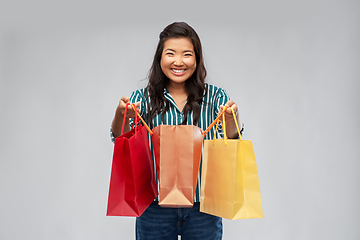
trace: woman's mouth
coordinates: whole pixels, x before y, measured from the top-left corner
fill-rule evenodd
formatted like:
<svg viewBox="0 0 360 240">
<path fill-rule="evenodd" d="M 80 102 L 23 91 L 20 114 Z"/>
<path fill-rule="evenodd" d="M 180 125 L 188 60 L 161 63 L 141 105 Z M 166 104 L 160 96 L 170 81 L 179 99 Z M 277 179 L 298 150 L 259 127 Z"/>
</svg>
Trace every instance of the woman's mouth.
<svg viewBox="0 0 360 240">
<path fill-rule="evenodd" d="M 172 68 L 171 70 L 173 74 L 177 76 L 181 76 L 185 74 L 186 70 L 187 69 L 174 69 Z"/>
</svg>

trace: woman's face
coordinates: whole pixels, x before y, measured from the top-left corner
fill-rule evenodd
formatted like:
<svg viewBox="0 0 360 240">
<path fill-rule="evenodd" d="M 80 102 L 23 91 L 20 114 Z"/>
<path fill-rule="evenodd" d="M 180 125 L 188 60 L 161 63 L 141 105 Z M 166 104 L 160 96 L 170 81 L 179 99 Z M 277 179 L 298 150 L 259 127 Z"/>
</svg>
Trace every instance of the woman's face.
<svg viewBox="0 0 360 240">
<path fill-rule="evenodd" d="M 160 63 L 161 68 L 164 74 L 169 78 L 172 83 L 179 84 L 183 84 L 186 80 L 190 78 L 194 72 L 196 68 L 196 58 L 194 48 L 192 43 L 190 39 L 186 38 L 171 38 L 165 41 Z"/>
</svg>

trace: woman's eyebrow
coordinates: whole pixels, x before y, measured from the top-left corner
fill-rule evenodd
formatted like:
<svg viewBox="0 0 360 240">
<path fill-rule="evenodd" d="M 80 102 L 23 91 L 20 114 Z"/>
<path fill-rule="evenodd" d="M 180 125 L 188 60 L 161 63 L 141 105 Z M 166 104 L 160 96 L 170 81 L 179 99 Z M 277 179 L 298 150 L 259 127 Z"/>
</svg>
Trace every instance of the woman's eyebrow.
<svg viewBox="0 0 360 240">
<path fill-rule="evenodd" d="M 165 51 L 169 51 L 176 52 L 175 50 L 168 48 L 166 49 L 165 50 Z M 183 51 L 183 53 L 189 52 L 194 53 L 192 50 L 187 50 Z"/>
</svg>

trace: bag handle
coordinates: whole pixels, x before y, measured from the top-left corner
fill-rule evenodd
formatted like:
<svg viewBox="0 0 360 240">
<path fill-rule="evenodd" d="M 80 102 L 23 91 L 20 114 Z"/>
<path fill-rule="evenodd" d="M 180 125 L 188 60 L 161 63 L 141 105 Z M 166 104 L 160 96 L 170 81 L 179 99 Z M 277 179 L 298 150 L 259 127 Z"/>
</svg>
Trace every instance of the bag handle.
<svg viewBox="0 0 360 240">
<path fill-rule="evenodd" d="M 136 108 L 135 104 L 133 102 L 132 106 L 134 110 L 135 108 L 136 115 L 138 118 L 139 123 L 140 121 L 141 120 L 147 130 L 152 137 L 153 134 L 152 129 L 151 131 L 149 127 L 140 115 Z"/>
<path fill-rule="evenodd" d="M 131 130 L 135 128 L 135 131 L 138 131 L 138 125 L 141 126 L 140 120 L 139 120 L 137 115 L 135 113 L 135 118 L 134 123 L 131 129 Z M 127 103 L 125 107 L 124 115 L 123 119 L 123 123 L 121 133 L 122 136 L 123 132 L 125 124 L 127 112 L 128 107 L 130 104 L 131 103 Z M 135 112 L 137 112 L 137 108 L 136 108 L 135 104 L 131 104 L 131 105 Z"/>
<path fill-rule="evenodd" d="M 138 127 L 137 125 L 141 126 L 141 124 L 140 120 L 142 121 L 147 130 L 150 134 L 152 137 L 153 133 L 150 129 L 146 123 L 142 118 L 138 112 L 136 107 L 134 103 L 131 105 L 135 112 L 136 113 L 135 116 L 134 125 L 133 123 L 132 130 L 135 126 L 135 131 L 137 131 Z M 126 118 L 127 110 L 130 103 L 127 103 L 125 109 L 123 123 L 121 132 L 121 136 L 123 134 Z"/>
<path fill-rule="evenodd" d="M 124 128 L 126 120 L 127 109 L 130 104 L 131 103 L 127 103 L 126 105 L 124 114 L 123 118 L 123 122 L 121 131 L 121 135 L 123 135 Z"/>
<path fill-rule="evenodd" d="M 233 118 L 237 128 L 239 138 L 241 139 L 239 140 L 242 140 L 241 133 L 239 129 L 239 128 L 235 112 L 234 111 L 232 108 L 230 108 L 233 114 Z"/>
<path fill-rule="evenodd" d="M 225 111 L 227 107 L 226 105 L 223 110 L 218 116 L 209 126 L 203 133 L 204 138 L 206 135 L 211 129 L 218 121 L 222 115 Z"/>
<path fill-rule="evenodd" d="M 140 125 L 141 127 L 141 124 L 137 114 L 135 114 L 135 117 L 134 122 L 132 128 L 132 129 L 135 128 L 135 132 L 137 132 L 139 128 Z M 135 105 L 136 104 L 131 104 L 132 107 L 135 113 L 137 113 L 137 109 Z M 141 129 L 140 130 L 141 132 Z"/>
<path fill-rule="evenodd" d="M 224 136 L 225 144 L 226 146 L 227 144 L 226 126 L 225 117 L 225 112 L 224 109 L 217 119 L 215 133 L 214 132 L 213 143 L 214 146 L 215 142 L 215 138 L 219 122 L 220 122 L 223 127 Z M 240 140 L 242 140 L 242 139 L 238 125 L 235 113 L 233 109 L 231 108 L 230 108 L 232 112 L 233 116 L 233 118 L 235 122 Z M 225 110 L 229 107 L 225 106 L 224 108 Z M 221 114 L 222 116 L 222 121 L 220 118 Z"/>
<path fill-rule="evenodd" d="M 226 131 L 225 114 L 225 110 L 229 107 L 225 106 L 224 109 L 224 110 L 219 117 L 217 121 L 215 130 L 213 140 L 213 145 L 215 145 L 216 135 L 217 129 L 220 121 L 220 125 L 221 124 L 223 128 L 224 136 L 225 145 L 227 145 L 227 138 Z M 222 121 L 221 119 L 220 117 L 222 117 Z"/>
</svg>

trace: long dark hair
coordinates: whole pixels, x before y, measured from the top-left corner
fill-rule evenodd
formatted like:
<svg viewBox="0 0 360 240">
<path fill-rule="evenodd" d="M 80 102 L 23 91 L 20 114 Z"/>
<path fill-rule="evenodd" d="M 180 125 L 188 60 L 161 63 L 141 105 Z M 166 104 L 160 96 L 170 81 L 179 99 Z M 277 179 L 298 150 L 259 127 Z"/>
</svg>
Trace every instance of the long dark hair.
<svg viewBox="0 0 360 240">
<path fill-rule="evenodd" d="M 149 72 L 147 89 L 151 100 L 151 106 L 148 106 L 148 114 L 147 119 L 151 129 L 153 126 L 152 119 L 157 115 L 161 113 L 161 118 L 164 123 L 164 115 L 169 109 L 170 102 L 164 97 L 164 89 L 167 85 L 169 81 L 167 77 L 162 71 L 160 63 L 165 41 L 171 38 L 187 38 L 191 40 L 194 48 L 196 59 L 196 69 L 190 78 L 185 81 L 185 86 L 188 97 L 187 102 L 183 109 L 184 119 L 181 124 L 186 125 L 189 113 L 192 109 L 194 116 L 193 124 L 197 125 L 200 115 L 201 109 L 200 105 L 203 101 L 203 96 L 206 94 L 205 89 L 205 80 L 207 72 L 206 71 L 203 60 L 203 56 L 200 38 L 199 37 L 193 28 L 184 22 L 174 22 L 166 27 L 159 35 L 159 40 L 151 68 Z"/>
</svg>

